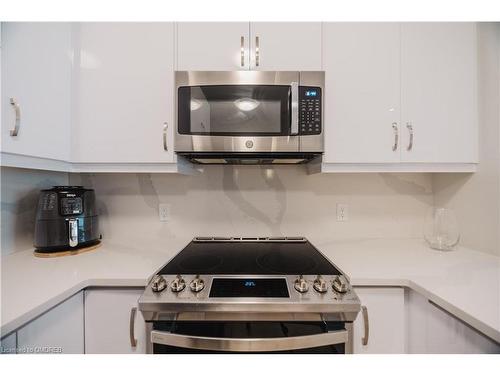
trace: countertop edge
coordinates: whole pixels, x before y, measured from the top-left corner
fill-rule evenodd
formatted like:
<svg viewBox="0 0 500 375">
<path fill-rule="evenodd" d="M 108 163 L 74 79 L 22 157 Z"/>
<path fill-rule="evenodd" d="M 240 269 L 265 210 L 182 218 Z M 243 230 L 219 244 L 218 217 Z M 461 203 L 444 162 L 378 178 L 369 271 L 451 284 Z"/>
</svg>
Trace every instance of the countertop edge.
<svg viewBox="0 0 500 375">
<path fill-rule="evenodd" d="M 403 287 L 408 288 L 420 294 L 453 316 L 469 325 L 474 329 L 500 344 L 500 332 L 460 309 L 409 279 L 374 279 L 354 278 L 350 280 L 354 287 Z M 126 287 L 133 288 L 145 287 L 147 279 L 90 279 L 77 283 L 77 284 L 33 309 L 25 313 L 13 320 L 0 327 L 1 337 L 7 336 L 61 303 L 77 293 L 87 288 L 94 287 Z"/>
</svg>

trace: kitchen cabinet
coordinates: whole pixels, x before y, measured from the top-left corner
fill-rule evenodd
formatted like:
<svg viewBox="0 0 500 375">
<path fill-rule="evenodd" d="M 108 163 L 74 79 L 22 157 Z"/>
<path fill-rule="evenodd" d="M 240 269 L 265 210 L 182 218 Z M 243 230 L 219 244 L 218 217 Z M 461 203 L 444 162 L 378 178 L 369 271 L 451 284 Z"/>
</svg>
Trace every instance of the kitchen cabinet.
<svg viewBox="0 0 500 375">
<path fill-rule="evenodd" d="M 408 353 L 429 354 L 464 354 L 487 353 L 500 353 L 500 344 L 494 342 L 458 319 L 448 312 L 441 308 L 431 303 L 428 299 L 413 291 L 408 290 L 406 294 L 408 333 Z"/>
<path fill-rule="evenodd" d="M 322 24 L 319 22 L 250 22 L 250 69 L 253 70 L 276 71 L 274 70 L 295 71 L 322 70 L 321 52 L 322 44 Z"/>
<path fill-rule="evenodd" d="M 144 288 L 133 289 L 125 288 L 103 289 L 93 288 L 85 290 L 85 353 L 146 353 L 146 338 L 145 323 L 141 313 L 137 311 L 134 322 L 134 333 L 137 344 L 136 348 L 131 346 L 130 331 L 131 308 L 137 308 L 137 302 L 140 296 L 143 292 Z"/>
<path fill-rule="evenodd" d="M 318 22 L 241 22 L 217 23 L 207 22 L 185 23 L 177 23 L 177 70 L 218 70 L 222 71 L 245 70 L 321 70 L 321 47 L 322 25 Z"/>
<path fill-rule="evenodd" d="M 12 154 L 38 158 L 68 161 L 69 155 L 70 116 L 71 98 L 70 91 L 72 63 L 72 25 L 68 23 L 22 23 L 2 22 L 1 82 L 2 132 L 1 138 L 2 154 Z"/>
<path fill-rule="evenodd" d="M 0 341 L 0 354 L 16 354 L 17 340 L 17 336 L 16 332 L 15 332 L 3 337 Z"/>
<path fill-rule="evenodd" d="M 369 327 L 369 332 L 368 341 L 365 346 L 362 341 L 365 334 L 365 329 L 363 315 L 361 311 L 354 323 L 354 339 L 353 352 L 356 354 L 376 354 L 405 353 L 405 298 L 404 289 L 399 287 L 355 287 L 355 291 L 360 299 L 362 305 L 366 307 L 367 311 Z"/>
<path fill-rule="evenodd" d="M 326 78 L 325 101 L 325 138 L 324 171 L 430 171 L 473 171 L 477 162 L 477 149 L 476 34 L 475 23 L 324 23 L 323 28 L 323 66 Z"/>
<path fill-rule="evenodd" d="M 17 344 L 19 353 L 84 354 L 84 319 L 83 292 L 79 292 L 18 330 L 17 333 Z"/>
<path fill-rule="evenodd" d="M 174 163 L 173 141 L 174 127 L 174 33 L 173 23 L 80 23 L 75 28 L 75 66 L 73 90 L 74 104 L 72 138 L 72 163 Z"/>
<path fill-rule="evenodd" d="M 401 30 L 401 101 L 402 162 L 425 162 L 464 163 L 477 162 L 477 111 L 476 98 L 477 62 L 476 29 L 475 23 L 402 23 Z M 413 143 L 410 139 L 413 132 Z"/>
<path fill-rule="evenodd" d="M 396 23 L 323 23 L 323 58 L 325 70 L 326 89 L 325 100 L 325 152 L 323 160 L 328 163 L 392 163 L 400 161 L 400 151 L 396 137 L 399 130 L 400 114 L 400 26 Z"/>
<path fill-rule="evenodd" d="M 176 24 L 177 44 L 177 70 L 195 70 L 218 71 L 248 70 L 249 66 L 249 22 L 180 22 Z"/>
</svg>

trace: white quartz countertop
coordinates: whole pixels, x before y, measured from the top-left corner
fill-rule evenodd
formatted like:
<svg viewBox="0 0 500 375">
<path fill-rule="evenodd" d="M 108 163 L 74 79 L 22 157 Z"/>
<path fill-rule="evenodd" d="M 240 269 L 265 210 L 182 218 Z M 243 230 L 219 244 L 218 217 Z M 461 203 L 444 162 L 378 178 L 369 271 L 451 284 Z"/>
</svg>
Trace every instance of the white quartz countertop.
<svg viewBox="0 0 500 375">
<path fill-rule="evenodd" d="M 396 240 L 380 239 L 323 242 L 310 239 L 312 243 L 349 276 L 354 286 L 401 286 L 411 288 L 494 340 L 500 343 L 500 257 L 494 256 L 460 247 L 453 252 L 439 252 L 428 248 L 421 240 L 413 239 Z M 21 251 L 1 258 L 1 336 L 7 335 L 80 290 L 92 286 L 118 286 L 141 287 L 145 285 L 147 278 L 183 247 L 186 243 L 180 241 L 152 249 L 139 249 L 116 244 L 106 243 L 96 250 L 75 256 L 56 258 L 35 258 L 31 250 Z"/>
</svg>

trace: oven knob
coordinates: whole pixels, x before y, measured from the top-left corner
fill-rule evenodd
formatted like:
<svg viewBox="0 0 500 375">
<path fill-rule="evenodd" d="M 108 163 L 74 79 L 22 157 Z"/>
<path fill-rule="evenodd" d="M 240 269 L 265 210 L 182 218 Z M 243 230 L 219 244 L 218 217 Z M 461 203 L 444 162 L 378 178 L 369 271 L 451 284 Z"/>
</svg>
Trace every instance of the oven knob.
<svg viewBox="0 0 500 375">
<path fill-rule="evenodd" d="M 177 277 L 172 281 L 171 286 L 171 290 L 174 292 L 180 292 L 184 289 L 186 285 L 185 281 L 182 277 L 181 275 L 177 275 Z"/>
<path fill-rule="evenodd" d="M 199 292 L 204 289 L 205 284 L 204 283 L 203 279 L 199 278 L 199 275 L 197 275 L 190 283 L 190 287 L 191 291 L 195 292 L 195 293 Z"/>
<path fill-rule="evenodd" d="M 294 286 L 294 287 L 298 292 L 303 293 L 307 292 L 308 290 L 308 285 L 306 281 L 301 274 L 295 281 Z"/>
<path fill-rule="evenodd" d="M 344 293 L 348 291 L 349 283 L 344 275 L 336 275 L 332 283 L 332 286 L 334 290 L 340 293 Z"/>
<path fill-rule="evenodd" d="M 163 291 L 166 287 L 167 286 L 167 282 L 166 281 L 162 275 L 156 275 L 153 279 L 151 284 L 151 288 L 153 292 L 159 292 Z"/>
<path fill-rule="evenodd" d="M 314 281 L 313 286 L 316 291 L 320 293 L 324 293 L 327 292 L 328 288 L 328 286 L 324 279 L 320 276 L 322 275 L 318 275 L 316 279 Z"/>
</svg>

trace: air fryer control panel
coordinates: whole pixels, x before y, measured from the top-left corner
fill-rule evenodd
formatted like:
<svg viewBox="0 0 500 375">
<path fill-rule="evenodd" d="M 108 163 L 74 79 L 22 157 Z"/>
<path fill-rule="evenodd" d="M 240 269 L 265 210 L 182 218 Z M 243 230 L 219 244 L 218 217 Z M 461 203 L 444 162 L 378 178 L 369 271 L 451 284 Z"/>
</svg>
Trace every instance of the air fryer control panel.
<svg viewBox="0 0 500 375">
<path fill-rule="evenodd" d="M 70 215 L 78 215 L 83 213 L 83 202 L 82 197 L 78 196 L 75 194 L 60 194 L 60 211 L 61 215 L 65 216 Z"/>
<path fill-rule="evenodd" d="M 299 135 L 317 135 L 322 133 L 322 123 L 321 119 L 322 107 L 322 95 L 320 87 L 304 86 L 299 86 Z"/>
</svg>

